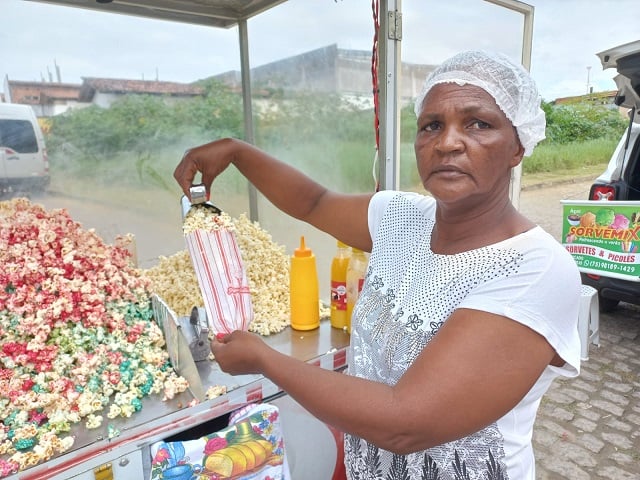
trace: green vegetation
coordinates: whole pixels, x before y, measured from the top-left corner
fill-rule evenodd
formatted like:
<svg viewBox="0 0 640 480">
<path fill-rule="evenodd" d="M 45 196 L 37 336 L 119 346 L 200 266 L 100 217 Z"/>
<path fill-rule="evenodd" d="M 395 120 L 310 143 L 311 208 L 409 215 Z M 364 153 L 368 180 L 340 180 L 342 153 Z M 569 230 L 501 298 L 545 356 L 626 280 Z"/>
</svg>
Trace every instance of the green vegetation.
<svg viewBox="0 0 640 480">
<path fill-rule="evenodd" d="M 578 103 L 567 106 L 555 106 L 543 102 L 542 106 L 547 120 L 546 139 L 537 146 L 530 158 L 525 159 L 523 166 L 523 174 L 531 173 L 552 172 L 562 170 L 573 170 L 584 166 L 599 165 L 606 165 L 621 136 L 627 125 L 625 118 L 615 109 L 608 108 L 604 106 L 595 106 L 584 103 Z"/>
<path fill-rule="evenodd" d="M 591 105 L 587 103 L 576 103 L 569 105 L 554 106 L 548 103 L 543 102 L 542 107 L 545 112 L 547 123 L 546 135 L 548 143 L 559 144 L 566 144 L 597 139 L 609 139 L 618 140 L 620 135 L 627 125 L 627 122 L 617 109 L 599 105 Z"/>
<path fill-rule="evenodd" d="M 603 171 L 620 138 L 619 135 L 617 139 L 606 138 L 592 139 L 561 144 L 545 141 L 536 147 L 531 157 L 525 158 L 523 162 L 523 174 L 531 173 L 552 172 L 562 170 L 572 170 L 586 166 L 601 165 Z"/>
<path fill-rule="evenodd" d="M 71 111 L 53 118 L 47 136 L 54 185 L 65 187 L 72 182 L 114 183 L 177 192 L 177 187 L 172 180 L 173 169 L 186 149 L 222 137 L 244 137 L 241 96 L 220 83 L 208 81 L 201 83 L 206 92 L 204 97 L 186 100 L 145 96 L 126 96 L 107 109 L 94 106 Z M 254 125 L 257 145 L 336 189 L 346 191 L 371 191 L 374 187 L 375 136 L 373 111 L 346 102 L 336 95 L 312 93 L 284 93 L 280 90 L 262 90 L 260 98 L 254 98 Z M 543 103 L 548 125 L 547 137 L 523 163 L 524 175 L 575 169 L 606 164 L 627 122 L 616 110 L 583 104 L 559 106 Z M 413 149 L 415 118 L 412 105 L 401 110 L 401 186 L 418 184 Z M 229 169 L 217 186 L 229 192 L 242 192 L 247 184 L 234 169 Z"/>
</svg>

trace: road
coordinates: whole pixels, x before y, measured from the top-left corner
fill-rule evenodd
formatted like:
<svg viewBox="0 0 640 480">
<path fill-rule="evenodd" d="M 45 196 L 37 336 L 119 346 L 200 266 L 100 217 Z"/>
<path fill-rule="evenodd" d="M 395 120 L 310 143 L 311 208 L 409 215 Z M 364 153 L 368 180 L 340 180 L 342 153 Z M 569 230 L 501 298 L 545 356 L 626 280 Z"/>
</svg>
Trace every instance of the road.
<svg viewBox="0 0 640 480">
<path fill-rule="evenodd" d="M 562 219 L 562 211 L 561 200 L 587 200 L 590 186 L 591 186 L 593 179 L 574 181 L 569 180 L 546 186 L 534 186 L 525 189 L 521 192 L 520 201 L 520 211 L 526 216 L 542 227 L 554 237 L 559 240 L 561 239 Z"/>
<path fill-rule="evenodd" d="M 117 234 L 133 233 L 136 238 L 139 265 L 144 268 L 154 266 L 159 255 L 169 256 L 185 248 L 181 232 L 181 214 L 178 197 L 166 192 L 149 193 L 136 197 L 136 193 L 99 191 L 93 190 L 69 194 L 59 192 L 33 197 L 32 201 L 43 204 L 47 208 L 66 208 L 73 219 L 79 222 L 86 228 L 93 228 L 106 242 L 111 243 Z M 520 197 L 521 211 L 559 240 L 561 232 L 561 199 L 586 199 L 591 181 L 570 182 L 539 188 L 531 188 L 523 190 Z M 327 283 L 330 262 L 335 250 L 335 243 L 327 240 L 325 235 L 314 232 L 303 225 L 278 224 L 271 214 L 266 227 L 272 234 L 274 241 L 287 247 L 288 252 L 296 247 L 299 240 L 298 234 L 292 236 L 291 231 L 306 235 L 318 259 L 318 268 L 321 284 Z M 222 199 L 223 207 L 232 207 L 238 203 L 229 199 Z M 265 205 L 261 211 L 266 211 L 270 207 Z M 230 211 L 231 216 L 242 213 Z"/>
<path fill-rule="evenodd" d="M 555 382 L 542 400 L 534 430 L 533 442 L 537 468 L 537 480 L 596 480 L 640 480 L 640 308 L 622 303 L 615 312 L 600 314 L 600 347 L 591 346 L 588 360 L 582 362 L 580 376 L 575 379 L 560 379 Z"/>
</svg>

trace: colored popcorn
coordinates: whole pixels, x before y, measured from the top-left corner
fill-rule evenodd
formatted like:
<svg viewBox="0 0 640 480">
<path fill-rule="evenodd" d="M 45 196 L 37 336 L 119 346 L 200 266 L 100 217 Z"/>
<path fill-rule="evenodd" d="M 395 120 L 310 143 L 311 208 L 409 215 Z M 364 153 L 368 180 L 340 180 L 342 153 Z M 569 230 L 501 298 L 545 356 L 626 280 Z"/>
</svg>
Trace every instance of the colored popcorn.
<svg viewBox="0 0 640 480">
<path fill-rule="evenodd" d="M 125 248 L 105 244 L 93 230 L 85 230 L 63 210 L 48 211 L 24 198 L 0 202 L 0 314 L 0 434 L 0 478 L 37 465 L 71 448 L 74 440 L 69 434 L 72 426 L 80 423 L 88 429 L 100 427 L 104 414 L 109 418 L 132 416 L 142 408 L 141 398 L 156 393 L 169 398 L 186 390 L 187 384 L 171 367 L 163 336 L 153 317 L 149 279 L 131 264 L 131 253 Z"/>
</svg>

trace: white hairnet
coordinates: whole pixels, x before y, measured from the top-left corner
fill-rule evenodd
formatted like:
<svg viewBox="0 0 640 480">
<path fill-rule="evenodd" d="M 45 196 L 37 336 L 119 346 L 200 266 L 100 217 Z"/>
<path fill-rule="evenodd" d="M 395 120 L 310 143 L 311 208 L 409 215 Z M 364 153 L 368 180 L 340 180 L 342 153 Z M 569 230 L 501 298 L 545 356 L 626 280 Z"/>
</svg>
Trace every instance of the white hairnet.
<svg viewBox="0 0 640 480">
<path fill-rule="evenodd" d="M 519 139 L 525 151 L 524 155 L 529 156 L 538 142 L 545 138 L 545 115 L 540 106 L 541 100 L 536 86 L 530 74 L 520 65 L 513 62 L 504 54 L 481 51 L 468 51 L 456 55 L 438 66 L 427 78 L 422 90 L 415 103 L 416 116 L 420 114 L 425 97 L 434 85 L 442 83 L 455 83 L 459 85 L 469 84 L 482 88 L 494 98 L 496 103 L 517 130 Z"/>
</svg>

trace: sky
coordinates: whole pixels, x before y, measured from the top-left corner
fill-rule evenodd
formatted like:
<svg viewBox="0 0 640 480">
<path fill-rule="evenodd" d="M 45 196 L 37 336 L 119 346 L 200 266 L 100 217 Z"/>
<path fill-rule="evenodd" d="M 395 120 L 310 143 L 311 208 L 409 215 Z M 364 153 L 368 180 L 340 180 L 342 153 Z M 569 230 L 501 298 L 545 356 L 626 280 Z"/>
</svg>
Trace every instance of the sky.
<svg viewBox="0 0 640 480">
<path fill-rule="evenodd" d="M 0 0 L 0 92 L 4 89 L 4 79 L 27 81 L 56 81 L 58 71 L 62 82 L 81 83 L 83 77 L 121 78 L 189 82 L 240 68 L 237 28 L 222 29 L 98 12 L 25 0 Z M 613 69 L 603 71 L 597 53 L 615 46 L 640 39 L 640 28 L 624 19 L 640 19 L 640 0 L 530 0 L 526 3 L 535 6 L 531 70 L 543 99 L 549 101 L 561 97 L 615 89 Z M 436 64 L 461 50 L 475 48 L 499 50 L 519 60 L 522 46 L 522 15 L 504 9 L 484 0 L 403 0 L 401 4 L 403 16 L 402 60 L 406 62 Z M 248 21 L 250 66 L 257 66 L 334 44 L 340 48 L 372 51 L 374 29 L 371 0 L 290 0 Z"/>
</svg>

